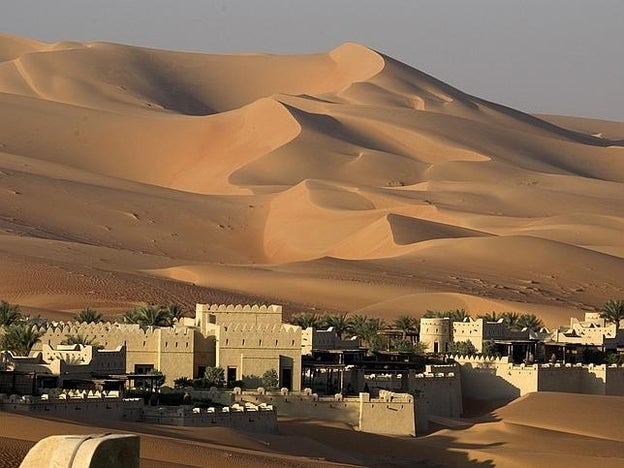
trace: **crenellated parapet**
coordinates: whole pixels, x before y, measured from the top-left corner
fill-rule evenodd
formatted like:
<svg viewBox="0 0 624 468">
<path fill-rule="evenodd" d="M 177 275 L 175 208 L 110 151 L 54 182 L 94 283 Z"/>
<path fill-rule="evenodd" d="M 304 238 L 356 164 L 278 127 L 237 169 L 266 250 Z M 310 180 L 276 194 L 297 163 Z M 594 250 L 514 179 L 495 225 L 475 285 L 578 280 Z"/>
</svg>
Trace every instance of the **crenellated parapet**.
<svg viewBox="0 0 624 468">
<path fill-rule="evenodd" d="M 450 372 L 446 373 L 420 373 L 413 375 L 417 379 L 454 379 L 458 377 L 460 375 L 453 372 Z"/>
<path fill-rule="evenodd" d="M 300 327 L 288 324 L 260 324 L 238 323 L 233 323 L 231 324 L 225 324 L 221 326 L 222 332 L 226 332 L 231 334 L 236 333 L 280 333 L 292 335 L 300 335 L 301 331 Z"/>
<path fill-rule="evenodd" d="M 384 390 L 379 390 L 379 398 L 372 398 L 368 401 L 375 403 L 376 402 L 384 403 L 383 402 L 387 403 L 391 402 L 396 403 L 414 403 L 414 396 L 408 393 L 400 393 Z"/>
<path fill-rule="evenodd" d="M 129 352 L 141 350 L 150 351 L 155 351 L 164 346 L 169 346 L 170 342 L 172 347 L 187 348 L 193 344 L 194 336 L 194 329 L 185 327 L 142 327 L 136 324 L 126 324 L 115 322 L 85 323 L 72 322 L 60 322 L 41 329 L 44 333 L 39 342 L 53 346 L 58 345 L 70 335 L 80 335 L 100 346 L 108 349 L 126 345 Z"/>
<path fill-rule="evenodd" d="M 455 355 L 447 355 L 447 358 L 461 364 L 467 363 L 482 364 L 505 364 L 509 363 L 509 356 L 496 356 L 474 355 L 461 355 L 457 354 Z"/>
<path fill-rule="evenodd" d="M 203 333 L 208 333 L 209 324 L 220 325 L 232 325 L 238 323 L 243 323 L 253 325 L 282 325 L 282 306 L 278 305 L 250 305 L 232 304 L 228 305 L 222 304 L 196 304 L 196 311 L 195 324 L 200 327 Z"/>
<path fill-rule="evenodd" d="M 138 420 L 144 404 L 143 399 L 123 399 L 118 392 L 78 391 L 64 391 L 52 390 L 48 393 L 40 396 L 24 395 L 12 395 L 0 394 L 0 406 L 4 411 L 24 412 L 44 415 L 48 417 L 53 416 L 71 419 L 91 418 L 96 417 L 106 420 Z"/>
<path fill-rule="evenodd" d="M 196 311 L 207 312 L 245 313 L 277 313 L 282 314 L 282 305 L 255 305 L 227 304 L 198 304 L 196 306 Z"/>
<path fill-rule="evenodd" d="M 247 402 L 243 404 L 234 403 L 230 406 L 202 408 L 194 408 L 190 406 L 168 407 L 144 407 L 142 411 L 142 421 L 150 423 L 180 426 L 192 426 L 207 427 L 216 425 L 257 432 L 274 432 L 277 428 L 277 413 L 274 407 L 265 403 L 255 404 Z"/>
</svg>

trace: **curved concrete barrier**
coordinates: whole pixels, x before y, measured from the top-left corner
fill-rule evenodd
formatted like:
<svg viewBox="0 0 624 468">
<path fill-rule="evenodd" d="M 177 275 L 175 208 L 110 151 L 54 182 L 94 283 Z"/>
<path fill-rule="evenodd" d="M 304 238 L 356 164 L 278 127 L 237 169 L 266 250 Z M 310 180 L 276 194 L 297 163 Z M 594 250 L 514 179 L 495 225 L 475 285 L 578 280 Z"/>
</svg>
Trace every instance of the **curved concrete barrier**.
<svg viewBox="0 0 624 468">
<path fill-rule="evenodd" d="M 126 434 L 98 434 L 94 435 L 64 435 L 48 437 L 38 442 L 28 453 L 22 462 L 20 468 L 127 468 L 139 468 L 140 440 L 138 436 Z"/>
</svg>

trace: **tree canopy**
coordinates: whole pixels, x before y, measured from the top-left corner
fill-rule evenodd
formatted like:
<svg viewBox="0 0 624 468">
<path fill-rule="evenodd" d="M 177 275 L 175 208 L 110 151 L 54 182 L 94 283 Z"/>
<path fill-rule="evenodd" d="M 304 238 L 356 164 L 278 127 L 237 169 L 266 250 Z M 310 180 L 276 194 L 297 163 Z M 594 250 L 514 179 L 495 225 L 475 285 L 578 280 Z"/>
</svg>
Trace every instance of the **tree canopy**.
<svg viewBox="0 0 624 468">
<path fill-rule="evenodd" d="M 352 328 L 350 320 L 347 313 L 341 314 L 333 314 L 327 315 L 323 317 L 323 325 L 328 328 L 332 327 L 340 339 L 347 333 L 351 331 Z"/>
<path fill-rule="evenodd" d="M 296 314 L 291 317 L 290 323 L 298 326 L 303 329 L 310 328 L 317 328 L 321 325 L 322 321 L 321 317 L 317 313 L 306 312 L 304 313 Z"/>
<path fill-rule="evenodd" d="M 4 335 L 0 339 L 0 347 L 4 350 L 8 350 L 19 356 L 27 356 L 32 348 L 40 339 L 40 338 L 45 332 L 40 330 L 36 330 L 29 324 L 25 322 L 17 322 L 5 327 Z"/>
<path fill-rule="evenodd" d="M 82 323 L 94 323 L 101 322 L 103 318 L 102 314 L 99 313 L 95 310 L 87 306 L 74 316 L 76 321 Z"/>
<path fill-rule="evenodd" d="M 610 323 L 615 323 L 617 329 L 619 329 L 621 320 L 624 320 L 624 301 L 620 300 L 616 300 L 612 299 L 607 301 L 603 306 L 601 310 L 600 317 L 604 319 Z"/>
<path fill-rule="evenodd" d="M 276 389 L 279 384 L 279 378 L 278 374 L 276 370 L 272 368 L 264 372 L 261 379 L 263 387 L 269 390 Z"/>
<path fill-rule="evenodd" d="M 143 305 L 127 312 L 126 313 L 123 318 L 126 323 L 137 324 L 144 326 L 152 326 L 167 327 L 173 325 L 173 318 L 168 308 L 164 306 L 156 305 Z"/>
<path fill-rule="evenodd" d="M 84 335 L 78 334 L 74 335 L 68 334 L 65 338 L 60 344 L 65 345 L 80 345 L 89 346 L 100 347 L 98 343 L 93 339 L 89 338 Z"/>
<path fill-rule="evenodd" d="M 424 318 L 449 318 L 451 322 L 460 322 L 467 318 L 470 318 L 470 315 L 463 309 L 453 309 L 451 310 L 442 311 L 434 310 L 427 310 L 423 317 Z"/>
<path fill-rule="evenodd" d="M 0 326 L 5 327 L 10 325 L 20 320 L 21 316 L 19 306 L 11 304 L 3 300 L 0 303 Z"/>
<path fill-rule="evenodd" d="M 449 347 L 449 353 L 453 354 L 466 355 L 473 355 L 477 354 L 477 350 L 473 343 L 469 340 L 463 341 L 455 342 L 451 343 Z"/>
<path fill-rule="evenodd" d="M 402 332 L 402 340 L 405 340 L 408 333 L 415 332 L 418 330 L 419 323 L 418 319 L 407 315 L 403 315 L 398 317 L 394 320 L 393 325 L 394 327 Z"/>
<path fill-rule="evenodd" d="M 533 314 L 521 314 L 518 318 L 515 324 L 515 328 L 527 328 L 533 330 L 537 330 L 544 326 L 543 322 L 540 318 Z"/>
</svg>

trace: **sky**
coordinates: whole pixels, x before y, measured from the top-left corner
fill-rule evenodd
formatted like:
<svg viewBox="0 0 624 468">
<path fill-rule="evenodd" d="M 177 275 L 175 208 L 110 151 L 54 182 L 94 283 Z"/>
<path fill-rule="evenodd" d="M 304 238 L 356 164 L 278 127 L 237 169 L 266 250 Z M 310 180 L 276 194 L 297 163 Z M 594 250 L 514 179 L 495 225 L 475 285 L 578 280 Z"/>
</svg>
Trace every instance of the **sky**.
<svg viewBox="0 0 624 468">
<path fill-rule="evenodd" d="M 310 53 L 327 51 L 347 41 L 359 42 L 413 66 L 471 94 L 530 113 L 547 113 L 624 121 L 624 0 L 229 0 L 2 0 L 0 11 L 0 32 L 30 37 L 49 42 L 62 40 L 107 41 L 159 48 L 217 53 L 263 52 L 268 53 Z"/>
</svg>

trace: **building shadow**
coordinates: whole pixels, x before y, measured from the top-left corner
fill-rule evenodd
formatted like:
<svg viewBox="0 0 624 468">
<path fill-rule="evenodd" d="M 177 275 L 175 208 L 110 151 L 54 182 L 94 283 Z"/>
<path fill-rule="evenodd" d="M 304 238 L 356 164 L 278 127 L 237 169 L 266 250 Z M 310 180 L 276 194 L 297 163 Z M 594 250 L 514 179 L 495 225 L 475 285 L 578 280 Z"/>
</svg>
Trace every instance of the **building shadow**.
<svg viewBox="0 0 624 468">
<path fill-rule="evenodd" d="M 360 432 L 345 424 L 328 423 L 324 421 L 314 421 L 302 419 L 284 418 L 280 422 L 280 433 L 297 440 L 306 439 L 314 442 L 315 452 L 307 453 L 306 456 L 318 456 L 323 453 L 322 458 L 328 461 L 370 467 L 464 467 L 495 467 L 492 458 L 479 459 L 471 457 L 470 453 L 503 445 L 503 443 L 463 443 L 455 438 L 446 434 L 430 434 L 423 437 L 409 437 L 389 436 Z M 300 444 L 296 449 L 293 443 L 283 449 L 285 454 L 293 455 L 302 448 Z M 330 448 L 325 452 L 320 452 L 324 447 Z"/>
</svg>

